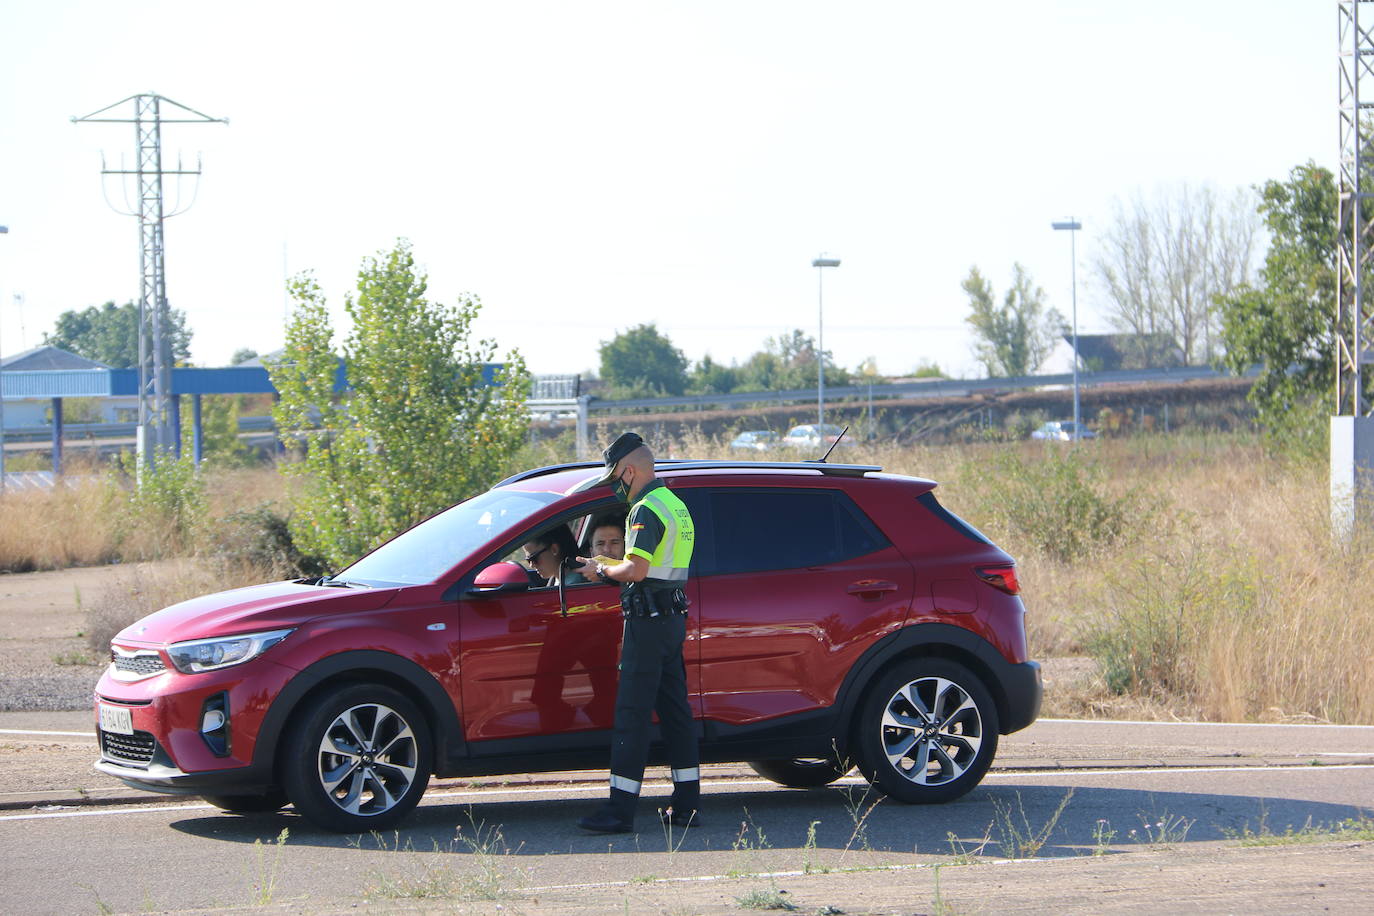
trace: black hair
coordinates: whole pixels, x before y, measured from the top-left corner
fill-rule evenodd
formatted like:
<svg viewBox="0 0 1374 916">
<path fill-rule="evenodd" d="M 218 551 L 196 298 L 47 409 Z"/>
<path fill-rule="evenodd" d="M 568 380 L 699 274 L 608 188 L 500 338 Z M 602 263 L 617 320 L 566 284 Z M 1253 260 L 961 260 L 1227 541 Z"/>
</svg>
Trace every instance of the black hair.
<svg viewBox="0 0 1374 916">
<path fill-rule="evenodd" d="M 574 538 L 567 524 L 560 524 L 547 531 L 532 537 L 528 543 L 536 544 L 542 547 L 557 545 L 560 549 L 561 558 L 565 559 L 576 556 L 579 552 Z"/>
<path fill-rule="evenodd" d="M 627 512 L 623 511 L 611 511 L 597 516 L 593 518 L 591 526 L 587 531 L 594 533 L 596 529 L 605 526 L 617 527 L 623 531 L 625 525 Z"/>
</svg>

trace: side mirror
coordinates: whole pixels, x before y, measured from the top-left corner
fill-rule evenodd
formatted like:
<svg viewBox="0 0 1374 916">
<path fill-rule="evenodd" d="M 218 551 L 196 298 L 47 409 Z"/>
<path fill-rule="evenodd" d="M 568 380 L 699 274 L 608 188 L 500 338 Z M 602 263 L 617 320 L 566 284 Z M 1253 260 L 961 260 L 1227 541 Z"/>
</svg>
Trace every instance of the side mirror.
<svg viewBox="0 0 1374 916">
<path fill-rule="evenodd" d="M 473 587 L 467 593 L 472 596 L 495 595 L 527 591 L 531 585 L 530 572 L 516 561 L 502 561 L 482 569 L 475 578 Z"/>
</svg>

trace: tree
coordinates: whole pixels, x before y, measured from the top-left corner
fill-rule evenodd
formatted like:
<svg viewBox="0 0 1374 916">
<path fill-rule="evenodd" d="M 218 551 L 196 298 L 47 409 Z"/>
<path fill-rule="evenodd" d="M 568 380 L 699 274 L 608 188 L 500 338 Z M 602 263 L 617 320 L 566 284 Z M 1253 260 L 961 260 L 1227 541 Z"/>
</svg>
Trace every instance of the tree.
<svg viewBox="0 0 1374 916">
<path fill-rule="evenodd" d="M 1067 328 L 1058 310 L 1044 308 L 1044 290 L 1035 286 L 1022 266 L 1016 263 L 1013 267 L 1013 282 L 1000 307 L 995 302 L 993 287 L 974 266 L 962 286 L 969 298 L 971 313 L 966 319 L 977 335 L 975 353 L 990 377 L 1012 377 L 1032 374 L 1041 366 L 1053 348 L 1056 340 Z"/>
<path fill-rule="evenodd" d="M 416 270 L 409 244 L 402 240 L 391 250 L 363 260 L 355 295 L 345 296 L 345 308 L 354 325 L 342 347 L 342 363 L 351 390 L 337 399 L 333 390 L 340 360 L 332 351 L 333 331 L 325 298 L 309 274 L 295 278 L 290 288 L 296 304 L 287 328 L 284 357 L 269 370 L 281 397 L 273 413 L 283 442 L 290 448 L 304 442 L 303 461 L 285 464 L 286 472 L 305 479 L 291 519 L 291 532 L 302 551 L 322 556 L 337 568 L 445 507 L 487 489 L 504 471 L 504 458 L 523 443 L 528 424 L 524 406 L 529 384 L 521 356 L 512 351 L 491 385 L 483 384 L 483 366 L 496 356 L 494 341 L 470 341 L 471 324 L 481 309 L 477 297 L 465 296 L 450 307 L 426 299 L 427 277 Z"/>
<path fill-rule="evenodd" d="M 1291 169 L 1287 181 L 1269 181 L 1260 188 L 1259 210 L 1272 237 L 1259 278 L 1260 286 L 1243 285 L 1220 299 L 1221 335 L 1226 349 L 1224 363 L 1237 374 L 1258 363 L 1261 369 L 1248 396 L 1256 408 L 1260 422 L 1279 440 L 1307 450 L 1321 448 L 1324 429 L 1320 419 L 1331 406 L 1325 399 L 1334 392 L 1336 332 L 1335 325 L 1337 228 L 1337 189 L 1331 172 L 1310 162 Z"/>
<path fill-rule="evenodd" d="M 626 393 L 682 395 L 687 385 L 687 360 L 683 353 L 673 346 L 669 338 L 659 332 L 653 323 L 636 326 L 618 334 L 610 342 L 602 342 L 600 346 L 601 376 L 614 388 Z"/>
<path fill-rule="evenodd" d="M 80 311 L 70 310 L 59 315 L 53 334 L 44 334 L 44 343 L 85 357 L 115 368 L 133 368 L 139 365 L 138 304 L 130 302 L 118 307 L 110 300 L 100 307 L 92 306 Z M 173 362 L 181 365 L 188 361 L 191 332 L 186 328 L 186 315 L 178 309 L 169 309 L 164 334 Z"/>
<path fill-rule="evenodd" d="M 763 350 L 755 353 L 740 367 L 738 389 L 743 390 L 793 390 L 814 387 L 818 384 L 817 364 L 818 360 L 815 340 L 799 329 L 794 330 L 767 339 Z M 850 372 L 834 364 L 832 354 L 826 350 L 823 356 L 825 362 L 826 384 L 837 387 L 850 384 L 852 378 Z"/>
<path fill-rule="evenodd" d="M 240 348 L 235 351 L 230 360 L 230 366 L 237 366 L 249 361 L 258 357 L 260 355 L 256 351 L 250 348 Z"/>
<path fill-rule="evenodd" d="M 739 374 L 737 369 L 714 362 L 708 353 L 693 367 L 689 381 L 689 388 L 693 393 L 710 394 L 729 393 L 735 389 L 739 381 Z"/>
<path fill-rule="evenodd" d="M 1133 335 L 1138 352 L 1127 352 L 1128 362 L 1144 366 L 1160 364 L 1163 351 L 1176 344 L 1187 365 L 1206 364 L 1217 355 L 1219 323 L 1215 300 L 1250 281 L 1257 230 L 1253 195 L 1245 190 L 1224 198 L 1210 187 L 1195 188 L 1184 185 L 1171 192 L 1158 194 L 1152 203 L 1138 197 L 1128 205 L 1116 202 L 1114 222 L 1103 236 L 1090 266 L 1091 275 L 1108 297 L 1110 322 L 1119 330 Z"/>
</svg>

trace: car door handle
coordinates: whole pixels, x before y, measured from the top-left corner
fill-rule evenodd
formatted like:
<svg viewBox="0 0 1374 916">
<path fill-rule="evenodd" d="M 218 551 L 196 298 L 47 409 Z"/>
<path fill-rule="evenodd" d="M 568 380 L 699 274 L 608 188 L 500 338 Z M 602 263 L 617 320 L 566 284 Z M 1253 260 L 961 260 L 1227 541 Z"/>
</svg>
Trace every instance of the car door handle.
<svg viewBox="0 0 1374 916">
<path fill-rule="evenodd" d="M 847 593 L 866 599 L 877 599 L 888 593 L 894 592 L 899 588 L 896 583 L 886 580 L 864 579 L 852 583 L 846 588 Z"/>
</svg>

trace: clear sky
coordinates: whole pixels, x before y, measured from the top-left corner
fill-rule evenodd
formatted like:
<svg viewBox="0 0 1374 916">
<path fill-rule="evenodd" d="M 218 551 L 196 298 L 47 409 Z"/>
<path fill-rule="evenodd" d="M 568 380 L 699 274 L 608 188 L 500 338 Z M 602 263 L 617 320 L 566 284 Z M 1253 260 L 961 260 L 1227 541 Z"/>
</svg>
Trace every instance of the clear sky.
<svg viewBox="0 0 1374 916">
<path fill-rule="evenodd" d="M 111 2 L 0 0 L 0 225 L 0 351 L 37 345 L 62 310 L 138 298 L 138 224 L 107 207 L 99 166 L 134 162 L 134 127 L 69 122 L 127 96 L 152 90 L 231 124 L 164 128 L 164 164 L 204 162 L 192 207 L 166 224 L 168 300 L 189 315 L 196 364 L 221 366 L 240 346 L 268 352 L 282 343 L 284 271 L 313 270 L 338 311 L 362 257 L 409 237 L 439 300 L 472 291 L 485 303 L 479 332 L 522 351 L 537 374 L 595 369 L 598 343 L 639 322 L 655 321 L 691 359 L 742 360 L 772 334 L 817 328 L 817 253 L 843 259 L 825 278 L 825 345 L 849 368 L 872 355 L 886 375 L 932 360 L 955 374 L 975 373 L 960 281 L 976 263 L 1002 292 L 1018 260 L 1067 316 L 1071 265 L 1067 235 L 1050 230 L 1051 219 L 1079 216 L 1079 330 L 1107 330 L 1084 269 L 1116 200 L 1186 183 L 1227 190 L 1281 177 L 1308 158 L 1329 166 L 1337 159 L 1337 4 L 1332 0 L 1043 0 L 964 2 L 468 2 Z M 122 203 L 119 181 L 106 179 L 105 194 Z"/>
</svg>

